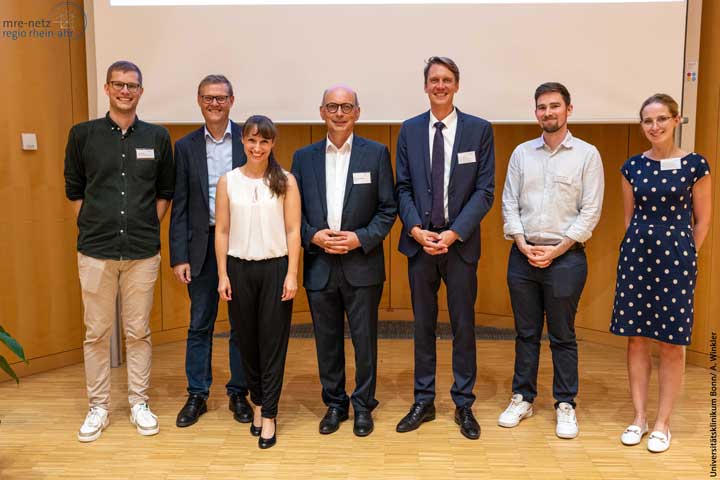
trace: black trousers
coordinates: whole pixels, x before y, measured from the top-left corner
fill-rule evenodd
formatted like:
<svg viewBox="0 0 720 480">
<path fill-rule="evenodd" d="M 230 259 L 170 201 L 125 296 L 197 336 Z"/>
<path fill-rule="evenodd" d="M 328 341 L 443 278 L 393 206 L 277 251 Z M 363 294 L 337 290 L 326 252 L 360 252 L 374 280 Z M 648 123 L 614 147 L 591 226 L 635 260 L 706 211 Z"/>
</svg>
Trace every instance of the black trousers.
<svg viewBox="0 0 720 480">
<path fill-rule="evenodd" d="M 436 349 L 436 332 L 438 309 L 437 293 L 442 279 L 446 284 L 449 315 L 453 335 L 452 354 L 452 365 L 454 380 L 451 390 L 451 396 L 457 407 L 473 406 L 475 398 L 473 391 L 477 374 L 474 306 L 477 294 L 477 262 L 467 263 L 461 258 L 456 249 L 451 246 L 447 254 L 432 256 L 421 250 L 415 256 L 408 258 L 408 269 L 414 320 L 414 400 L 419 403 L 433 403 L 435 396 Z"/>
<path fill-rule="evenodd" d="M 377 374 L 377 334 L 378 310 L 383 288 L 382 284 L 362 287 L 356 287 L 349 284 L 345 278 L 339 261 L 333 263 L 328 283 L 324 289 L 319 291 L 307 291 L 313 321 L 323 402 L 329 407 L 335 407 L 347 413 L 351 401 L 355 411 L 371 411 L 379 404 L 375 397 Z M 355 355 L 355 390 L 349 399 L 345 389 L 344 315 L 347 314 Z"/>
<path fill-rule="evenodd" d="M 228 271 L 232 292 L 232 299 L 229 303 L 229 314 L 231 326 L 240 342 L 240 350 L 252 402 L 262 407 L 262 416 L 267 419 L 276 417 L 282 386 L 289 336 L 293 301 L 281 301 L 283 285 L 288 267 L 288 257 L 282 257 L 257 261 L 247 261 L 228 256 Z"/>
<path fill-rule="evenodd" d="M 587 259 L 583 249 L 570 251 L 555 259 L 548 268 L 538 268 L 530 265 L 527 258 L 513 245 L 509 258 L 507 278 L 517 334 L 515 345 L 515 366 L 512 387 L 513 393 L 522 394 L 524 400 L 532 403 L 537 395 L 537 378 L 540 350 L 540 343 L 545 317 L 547 322 L 554 371 L 553 384 L 553 395 L 557 403 L 566 402 L 575 406 L 574 400 L 578 391 L 578 356 L 574 322 L 579 301 L 587 276 Z"/>
</svg>

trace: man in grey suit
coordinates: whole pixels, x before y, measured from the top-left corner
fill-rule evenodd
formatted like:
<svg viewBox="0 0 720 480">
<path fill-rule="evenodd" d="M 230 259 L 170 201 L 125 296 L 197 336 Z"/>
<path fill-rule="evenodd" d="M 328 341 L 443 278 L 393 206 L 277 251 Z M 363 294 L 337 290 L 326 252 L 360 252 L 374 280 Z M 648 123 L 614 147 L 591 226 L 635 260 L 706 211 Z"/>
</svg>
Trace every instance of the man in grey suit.
<svg viewBox="0 0 720 480">
<path fill-rule="evenodd" d="M 182 283 L 187 285 L 191 306 L 186 352 L 186 374 L 188 381 L 188 398 L 175 421 L 178 428 L 193 425 L 207 409 L 206 403 L 212 381 L 212 339 L 219 301 L 217 268 L 214 245 L 215 193 L 217 182 L 227 172 L 244 164 L 246 160 L 241 141 L 241 128 L 228 118 L 234 102 L 233 90 L 230 81 L 222 75 L 208 75 L 199 83 L 197 100 L 206 124 L 176 142 L 176 186 L 171 214 L 170 237 L 170 252 L 174 275 Z M 226 386 L 230 409 L 238 422 L 247 423 L 252 420 L 252 411 L 246 399 L 248 389 L 240 355 L 237 333 L 231 332 L 229 349 L 231 378 Z"/>
<path fill-rule="evenodd" d="M 307 292 L 314 326 L 323 400 L 328 409 L 319 426 L 320 434 L 330 434 L 337 430 L 341 422 L 348 419 L 349 404 L 352 403 L 355 415 L 353 432 L 358 436 L 368 436 L 373 430 L 372 410 L 379 404 L 375 397 L 377 361 L 377 333 L 378 309 L 385 277 L 383 243 L 393 224 L 397 212 L 393 189 L 393 175 L 387 147 L 378 143 L 353 134 L 354 125 L 360 114 L 357 94 L 346 86 L 335 86 L 324 91 L 320 114 L 328 128 L 327 138 L 297 151 L 294 156 L 292 170 L 300 188 L 302 203 L 302 241 L 304 249 L 304 286 Z M 345 391 L 344 318 L 347 314 L 355 354 L 356 374 L 356 388 L 350 399 Z"/>
</svg>

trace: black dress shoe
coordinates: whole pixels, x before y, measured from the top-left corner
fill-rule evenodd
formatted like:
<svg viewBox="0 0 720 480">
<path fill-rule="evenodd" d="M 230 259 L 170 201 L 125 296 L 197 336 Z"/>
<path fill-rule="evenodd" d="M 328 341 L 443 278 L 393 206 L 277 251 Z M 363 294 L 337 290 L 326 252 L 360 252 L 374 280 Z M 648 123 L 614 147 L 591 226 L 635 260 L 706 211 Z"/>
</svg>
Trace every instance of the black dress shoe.
<svg viewBox="0 0 720 480">
<path fill-rule="evenodd" d="M 460 425 L 460 430 L 463 436 L 469 439 L 475 440 L 479 438 L 481 429 L 479 424 L 475 418 L 470 407 L 456 407 L 454 419 L 456 424 Z"/>
<path fill-rule="evenodd" d="M 275 426 L 275 432 L 271 438 L 267 439 L 259 435 L 258 441 L 258 445 L 260 449 L 266 449 L 270 448 L 276 444 L 277 428 L 275 419 L 272 420 Z"/>
<path fill-rule="evenodd" d="M 418 403 L 414 403 L 411 407 L 409 413 L 397 424 L 396 431 L 400 433 L 403 433 L 415 430 L 424 422 L 435 420 L 435 408 L 433 403 L 428 404 Z"/>
<path fill-rule="evenodd" d="M 252 409 L 249 404 L 245 396 L 235 393 L 234 393 L 229 396 L 229 407 L 230 411 L 234 412 L 234 419 L 241 423 L 248 423 L 252 421 L 253 415 Z"/>
<path fill-rule="evenodd" d="M 177 427 L 187 427 L 196 423 L 201 415 L 207 412 L 207 406 L 205 398 L 202 395 L 190 394 L 185 404 L 177 416 L 176 423 Z"/>
<path fill-rule="evenodd" d="M 349 417 L 347 412 L 335 407 L 329 407 L 319 425 L 319 432 L 322 434 L 330 434 L 337 431 L 341 422 L 346 421 Z"/>
<path fill-rule="evenodd" d="M 372 432 L 374 428 L 374 424 L 371 412 L 367 411 L 359 412 L 355 411 L 353 431 L 356 436 L 363 437 L 367 436 Z"/>
</svg>

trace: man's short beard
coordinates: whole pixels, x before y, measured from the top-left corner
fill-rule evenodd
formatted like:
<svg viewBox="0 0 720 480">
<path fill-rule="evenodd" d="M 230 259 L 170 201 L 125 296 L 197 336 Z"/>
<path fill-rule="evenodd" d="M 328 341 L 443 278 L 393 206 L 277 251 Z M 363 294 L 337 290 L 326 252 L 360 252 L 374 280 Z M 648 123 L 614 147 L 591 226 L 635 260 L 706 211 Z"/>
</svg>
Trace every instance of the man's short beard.
<svg viewBox="0 0 720 480">
<path fill-rule="evenodd" d="M 556 124 L 546 126 L 546 124 L 542 124 L 541 128 L 544 132 L 549 133 L 554 133 L 560 130 L 563 126 L 558 122 L 554 123 Z"/>
</svg>

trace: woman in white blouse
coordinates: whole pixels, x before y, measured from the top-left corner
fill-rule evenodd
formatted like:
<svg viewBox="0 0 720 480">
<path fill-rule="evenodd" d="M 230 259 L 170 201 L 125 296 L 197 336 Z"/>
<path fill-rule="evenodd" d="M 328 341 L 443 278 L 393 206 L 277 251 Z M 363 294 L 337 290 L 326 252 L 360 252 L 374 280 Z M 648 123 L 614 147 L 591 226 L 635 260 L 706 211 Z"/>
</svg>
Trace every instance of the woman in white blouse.
<svg viewBox="0 0 720 480">
<path fill-rule="evenodd" d="M 249 118 L 244 124 L 242 138 L 247 162 L 221 178 L 217 185 L 215 243 L 219 281 L 218 290 L 222 299 L 228 301 L 231 327 L 239 332 L 241 353 L 251 399 L 255 406 L 251 434 L 259 437 L 258 444 L 260 448 L 271 448 L 276 442 L 276 414 L 282 385 L 289 334 L 293 299 L 297 291 L 297 279 L 300 245 L 301 208 L 298 186 L 292 174 L 283 170 L 274 157 L 273 149 L 278 132 L 270 119 L 257 115 Z"/>
</svg>

